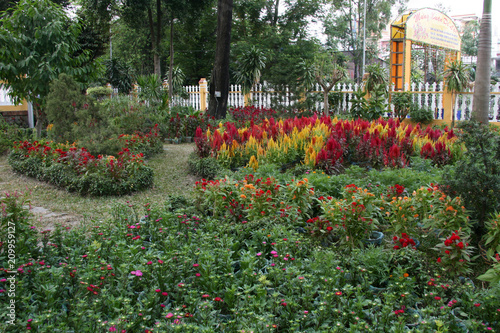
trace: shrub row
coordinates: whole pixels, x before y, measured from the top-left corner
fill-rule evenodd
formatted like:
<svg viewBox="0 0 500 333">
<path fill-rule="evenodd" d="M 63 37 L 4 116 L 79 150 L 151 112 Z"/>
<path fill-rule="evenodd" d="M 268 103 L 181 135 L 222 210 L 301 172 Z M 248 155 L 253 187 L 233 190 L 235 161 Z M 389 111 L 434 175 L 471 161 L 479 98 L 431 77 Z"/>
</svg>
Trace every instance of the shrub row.
<svg viewBox="0 0 500 333">
<path fill-rule="evenodd" d="M 153 184 L 153 170 L 145 165 L 141 154 L 133 155 L 128 148 L 124 148 L 116 158 L 112 156 L 105 157 L 101 155 L 94 157 L 84 148 L 70 147 L 51 143 L 33 142 L 25 141 L 14 147 L 9 155 L 8 160 L 14 171 L 52 184 L 58 187 L 83 195 L 101 196 L 106 195 L 121 195 L 147 188 Z"/>
</svg>

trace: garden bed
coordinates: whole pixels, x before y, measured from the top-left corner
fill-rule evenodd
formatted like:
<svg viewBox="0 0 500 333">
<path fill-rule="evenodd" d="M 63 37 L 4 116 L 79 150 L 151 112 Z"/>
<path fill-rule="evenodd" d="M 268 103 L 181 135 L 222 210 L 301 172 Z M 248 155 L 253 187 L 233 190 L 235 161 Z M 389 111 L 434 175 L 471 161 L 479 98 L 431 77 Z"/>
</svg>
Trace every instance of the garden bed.
<svg viewBox="0 0 500 333">
<path fill-rule="evenodd" d="M 26 141 L 16 145 L 9 155 L 8 160 L 14 171 L 34 178 L 41 181 L 45 181 L 56 186 L 81 195 L 92 195 L 96 196 L 111 195 L 121 195 L 147 188 L 153 184 L 153 170 L 146 166 L 142 158 L 142 154 L 133 155 L 128 148 L 124 148 L 117 157 L 111 156 L 105 157 L 101 155 L 97 157 L 93 156 L 85 149 L 47 142 L 30 142 Z"/>
</svg>

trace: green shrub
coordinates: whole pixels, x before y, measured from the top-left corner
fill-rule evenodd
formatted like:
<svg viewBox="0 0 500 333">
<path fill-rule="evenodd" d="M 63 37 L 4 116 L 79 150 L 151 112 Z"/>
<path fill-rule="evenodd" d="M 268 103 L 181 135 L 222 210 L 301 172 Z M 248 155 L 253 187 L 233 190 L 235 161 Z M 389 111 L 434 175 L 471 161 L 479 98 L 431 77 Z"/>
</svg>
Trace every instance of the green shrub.
<svg viewBox="0 0 500 333">
<path fill-rule="evenodd" d="M 463 157 L 447 170 L 444 175 L 444 184 L 449 185 L 448 192 L 462 197 L 466 206 L 471 212 L 471 217 L 479 222 L 480 228 L 491 213 L 500 210 L 500 135 L 486 126 L 473 121 L 460 124 L 459 127 L 462 131 L 460 135 L 460 139 L 466 146 L 467 152 Z"/>
<path fill-rule="evenodd" d="M 401 93 L 393 93 L 391 102 L 394 106 L 394 108 L 395 116 L 401 121 L 409 114 L 410 110 L 414 107 L 412 99 L 412 94 L 408 92 L 403 92 Z"/>
<path fill-rule="evenodd" d="M 87 90 L 87 94 L 91 97 L 99 101 L 101 101 L 104 99 L 109 98 L 109 97 L 113 92 L 111 88 L 103 86 L 99 86 L 97 87 L 88 88 Z"/>
<path fill-rule="evenodd" d="M 50 83 L 50 92 L 47 98 L 47 119 L 49 123 L 49 134 L 50 138 L 57 142 L 74 142 L 75 137 L 72 131 L 73 125 L 79 121 L 76 114 L 79 109 L 88 109 L 88 104 L 85 95 L 81 94 L 81 89 L 73 78 L 63 73 L 55 80 Z M 89 132 L 88 126 L 85 131 Z"/>
<path fill-rule="evenodd" d="M 216 158 L 211 157 L 199 158 L 196 153 L 192 153 L 189 157 L 188 162 L 189 171 L 193 174 L 197 175 L 205 179 L 214 179 L 217 175 L 222 169 Z"/>
<path fill-rule="evenodd" d="M 410 110 L 410 117 L 412 121 L 424 124 L 428 124 L 434 120 L 434 114 L 433 110 L 429 107 L 424 107 L 413 106 Z"/>
</svg>

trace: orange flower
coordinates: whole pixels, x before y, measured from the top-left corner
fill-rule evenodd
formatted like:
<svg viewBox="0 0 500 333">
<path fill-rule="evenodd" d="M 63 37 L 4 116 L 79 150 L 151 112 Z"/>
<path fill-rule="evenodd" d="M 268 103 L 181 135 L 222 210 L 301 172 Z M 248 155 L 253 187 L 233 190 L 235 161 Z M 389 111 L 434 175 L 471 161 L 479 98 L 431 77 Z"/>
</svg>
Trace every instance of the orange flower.
<svg viewBox="0 0 500 333">
<path fill-rule="evenodd" d="M 404 273 L 403 275 L 405 278 L 410 276 L 409 275 L 408 273 Z"/>
<path fill-rule="evenodd" d="M 455 211 L 455 209 L 451 206 L 447 206 L 446 211 Z"/>
</svg>

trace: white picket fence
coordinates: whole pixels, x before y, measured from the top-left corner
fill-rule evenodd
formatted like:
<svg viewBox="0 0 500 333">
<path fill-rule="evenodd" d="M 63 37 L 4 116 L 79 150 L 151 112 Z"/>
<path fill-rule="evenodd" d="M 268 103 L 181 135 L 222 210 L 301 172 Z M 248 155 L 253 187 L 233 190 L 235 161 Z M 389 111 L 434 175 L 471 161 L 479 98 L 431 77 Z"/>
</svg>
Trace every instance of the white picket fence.
<svg viewBox="0 0 500 333">
<path fill-rule="evenodd" d="M 251 96 L 252 106 L 267 108 L 279 106 L 292 109 L 302 97 L 294 95 L 287 86 L 280 89 L 276 89 L 265 83 L 261 83 L 254 86 L 251 92 Z M 435 112 L 434 119 L 443 119 L 444 110 L 443 105 L 443 83 L 425 84 L 412 84 L 410 87 L 409 91 L 414 95 L 414 101 L 419 105 L 431 108 Z M 331 105 L 332 111 L 339 113 L 348 113 L 352 105 L 353 93 L 359 89 L 360 85 L 344 83 L 345 84 L 338 84 L 332 89 L 331 93 L 340 93 L 343 95 L 337 105 Z M 190 106 L 197 110 L 201 109 L 201 94 L 205 92 L 207 104 L 209 100 L 208 92 L 202 91 L 198 85 L 184 86 L 183 88 L 189 98 L 185 99 L 179 96 L 175 96 L 173 100 L 173 105 Z M 463 92 L 458 94 L 455 103 L 455 119 L 460 120 L 470 119 L 472 110 L 473 92 Z M 490 109 L 489 114 L 490 121 L 500 122 L 500 84 L 496 84 L 491 90 Z M 231 107 L 244 107 L 245 98 L 240 85 L 230 85 L 230 90 L 228 98 L 228 105 Z M 322 91 L 321 87 L 317 84 L 309 93 L 318 94 L 321 98 L 317 98 L 313 108 L 316 110 L 322 110 L 323 106 Z M 394 107 L 390 105 L 392 112 Z"/>
</svg>

